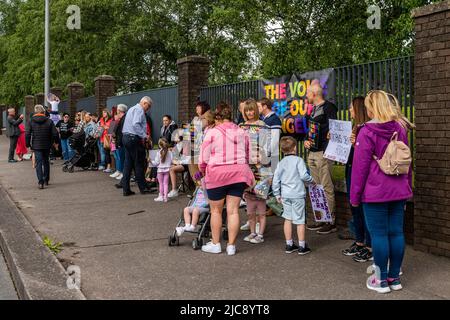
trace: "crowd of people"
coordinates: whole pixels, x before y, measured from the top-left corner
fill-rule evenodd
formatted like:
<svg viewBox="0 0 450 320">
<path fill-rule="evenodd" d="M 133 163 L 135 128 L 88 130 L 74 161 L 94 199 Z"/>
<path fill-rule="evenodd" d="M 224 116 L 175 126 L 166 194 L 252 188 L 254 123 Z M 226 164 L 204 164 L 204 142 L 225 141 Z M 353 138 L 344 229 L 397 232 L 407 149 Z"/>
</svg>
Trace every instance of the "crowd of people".
<svg viewBox="0 0 450 320">
<path fill-rule="evenodd" d="M 262 196 L 257 186 L 268 181 L 272 194 L 283 207 L 285 252 L 303 255 L 312 252 L 307 240 L 306 228 L 322 235 L 336 232 L 336 209 L 332 176 L 333 162 L 323 157 L 329 141 L 329 121 L 337 118 L 337 106 L 324 98 L 322 88 L 318 82 L 312 82 L 307 91 L 307 99 L 314 106 L 307 115 L 307 121 L 321 127 L 316 144 L 307 138 L 303 143 L 307 153 L 307 162 L 298 156 L 299 141 L 290 136 L 281 136 L 281 120 L 272 109 L 274 103 L 266 97 L 260 100 L 248 99 L 240 101 L 238 119 L 233 119 L 232 107 L 222 101 L 212 110 L 206 101 L 196 103 L 196 114 L 186 136 L 184 128 L 179 128 L 169 115 L 164 115 L 157 145 L 152 144 L 148 113 L 153 104 L 151 97 L 143 97 L 139 103 L 129 108 L 122 104 L 110 110 L 104 109 L 99 117 L 84 111 L 78 112 L 73 122 L 66 113 L 57 121 L 49 119 L 44 106 L 36 106 L 26 133 L 21 128 L 24 116 L 16 117 L 14 109 L 8 110 L 8 133 L 11 143 L 9 161 L 14 162 L 13 153 L 20 138 L 24 135 L 25 145 L 33 150 L 39 187 L 43 188 L 49 181 L 49 159 L 51 149 L 56 143 L 61 146 L 63 159 L 68 161 L 75 155 L 69 143 L 71 136 L 81 132 L 93 139 L 96 147 L 90 167 L 108 174 L 119 181 L 114 185 L 127 197 L 136 194 L 131 190 L 130 181 L 134 180 L 141 194 L 158 193 L 154 201 L 163 202 L 178 196 L 177 174 L 189 172 L 189 176 L 201 186 L 202 193 L 207 199 L 208 207 L 185 207 L 184 212 L 184 225 L 177 228 L 176 232 L 179 237 L 186 231 L 195 231 L 201 213 L 210 211 L 211 241 L 201 247 L 205 253 L 222 253 L 220 238 L 223 222 L 223 210 L 227 213 L 228 242 L 226 248 L 227 255 L 234 255 L 240 230 L 250 230 L 243 240 L 255 244 L 264 243 L 264 234 L 266 227 L 267 193 Z M 377 90 L 368 93 L 366 97 L 355 97 L 349 107 L 353 128 L 351 139 L 352 149 L 346 168 L 348 199 L 351 205 L 356 242 L 341 252 L 359 262 L 373 261 L 378 271 L 366 281 L 368 289 L 383 293 L 401 289 L 400 274 L 404 252 L 403 217 L 406 200 L 412 197 L 411 168 L 401 174 L 387 174 L 382 161 L 393 140 L 408 145 L 408 131 L 415 127 L 402 114 L 398 101 L 394 96 L 383 91 Z M 307 189 L 309 185 L 323 185 L 332 218 L 332 222 L 307 224 L 306 205 Z M 243 202 L 246 206 L 247 222 L 240 227 L 239 210 Z M 22 141 L 18 150 L 20 160 L 25 152 Z M 294 241 L 293 225 L 297 236 Z"/>
</svg>

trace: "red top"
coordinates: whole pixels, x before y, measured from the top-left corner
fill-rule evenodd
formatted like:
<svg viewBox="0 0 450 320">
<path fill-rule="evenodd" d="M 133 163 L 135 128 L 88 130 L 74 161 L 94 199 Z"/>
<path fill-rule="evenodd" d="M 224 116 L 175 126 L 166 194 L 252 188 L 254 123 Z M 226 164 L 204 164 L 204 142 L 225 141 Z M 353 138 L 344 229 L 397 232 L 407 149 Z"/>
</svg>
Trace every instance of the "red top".
<svg viewBox="0 0 450 320">
<path fill-rule="evenodd" d="M 100 142 L 103 143 L 104 141 L 104 137 L 108 134 L 108 130 L 110 126 L 112 119 L 108 120 L 105 124 L 104 118 L 101 118 L 100 121 L 100 127 L 101 125 L 104 129 L 101 137 L 100 138 Z"/>
</svg>

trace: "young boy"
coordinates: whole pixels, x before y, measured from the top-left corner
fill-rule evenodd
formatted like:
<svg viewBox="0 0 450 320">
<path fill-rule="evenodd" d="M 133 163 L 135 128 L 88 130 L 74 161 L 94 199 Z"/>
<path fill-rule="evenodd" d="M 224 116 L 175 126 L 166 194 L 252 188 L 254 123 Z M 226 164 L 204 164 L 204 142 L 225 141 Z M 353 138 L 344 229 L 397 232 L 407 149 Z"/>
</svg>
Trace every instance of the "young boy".
<svg viewBox="0 0 450 320">
<path fill-rule="evenodd" d="M 310 253 L 311 249 L 307 245 L 305 241 L 306 203 L 305 205 L 306 193 L 305 183 L 310 184 L 315 184 L 313 179 L 307 171 L 304 160 L 296 155 L 297 151 L 297 141 L 292 137 L 287 136 L 280 139 L 281 150 L 285 156 L 279 163 L 275 171 L 273 181 L 273 192 L 278 202 L 283 204 L 283 213 L 282 217 L 285 219 L 284 228 L 284 233 L 286 241 L 286 253 L 292 253 L 298 250 L 298 254 L 303 255 Z M 298 248 L 292 239 L 292 224 L 297 225 L 297 232 L 299 243 Z"/>
</svg>

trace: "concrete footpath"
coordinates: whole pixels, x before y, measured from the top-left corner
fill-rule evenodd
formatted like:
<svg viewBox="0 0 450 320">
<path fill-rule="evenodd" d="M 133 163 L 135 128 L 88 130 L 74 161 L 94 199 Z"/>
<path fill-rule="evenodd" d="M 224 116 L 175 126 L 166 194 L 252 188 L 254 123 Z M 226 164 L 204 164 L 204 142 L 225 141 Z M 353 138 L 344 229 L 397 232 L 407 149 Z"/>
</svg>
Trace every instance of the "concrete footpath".
<svg viewBox="0 0 450 320">
<path fill-rule="evenodd" d="M 3 256 L 3 254 L 0 249 L 0 300 L 17 300 L 18 298 L 10 273 L 7 266 Z"/>
<path fill-rule="evenodd" d="M 404 290 L 386 295 L 377 294 L 365 288 L 366 269 L 370 264 L 353 262 L 351 258 L 342 255 L 340 251 L 352 242 L 339 240 L 336 234 L 321 236 L 309 231 L 307 235 L 313 252 L 306 256 L 285 254 L 282 226 L 283 221 L 277 217 L 269 217 L 265 243 L 258 245 L 243 242 L 244 233 L 240 232 L 237 255 L 230 257 L 223 253 L 219 255 L 206 254 L 191 248 L 192 235 L 187 235 L 181 239 L 179 247 L 168 247 L 168 236 L 176 225 L 182 209 L 189 200 L 183 195 L 168 203 L 157 203 L 153 201 L 155 195 L 140 195 L 124 198 L 114 186 L 115 181 L 103 173 L 77 171 L 73 173 L 63 173 L 61 169 L 62 160 L 56 161 L 52 167 L 50 186 L 44 190 L 38 190 L 35 174 L 30 161 L 8 165 L 6 159 L 8 140 L 0 135 L 0 183 L 30 223 L 41 237 L 45 235 L 55 241 L 64 243 L 63 250 L 57 256 L 64 267 L 72 264 L 81 267 L 81 292 L 89 299 L 327 299 L 450 299 L 450 259 L 417 252 L 408 246 L 403 268 L 404 273 L 403 280 Z M 240 216 L 245 219 L 243 211 Z"/>
</svg>

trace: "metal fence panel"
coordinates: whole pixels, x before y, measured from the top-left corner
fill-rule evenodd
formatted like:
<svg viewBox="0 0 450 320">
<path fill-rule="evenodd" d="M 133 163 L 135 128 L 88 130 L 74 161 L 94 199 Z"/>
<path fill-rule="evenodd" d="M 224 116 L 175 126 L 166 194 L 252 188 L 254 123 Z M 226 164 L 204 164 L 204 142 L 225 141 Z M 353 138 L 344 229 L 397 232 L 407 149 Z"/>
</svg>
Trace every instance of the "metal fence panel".
<svg viewBox="0 0 450 320">
<path fill-rule="evenodd" d="M 107 104 L 108 110 L 119 104 L 125 104 L 130 108 L 138 103 L 142 97 L 147 96 L 151 97 L 154 103 L 150 111 L 150 116 L 152 121 L 151 125 L 152 139 L 154 143 L 157 143 L 160 134 L 160 130 L 162 123 L 162 117 L 167 114 L 171 116 L 173 121 L 180 125 L 178 122 L 178 86 L 171 86 L 173 87 L 168 87 L 143 91 L 125 95 L 109 97 L 107 100 Z"/>
<path fill-rule="evenodd" d="M 96 100 L 95 96 L 91 96 L 85 98 L 79 99 L 76 105 L 76 111 L 84 110 L 88 112 L 93 113 L 97 112 L 96 105 Z"/>
</svg>

